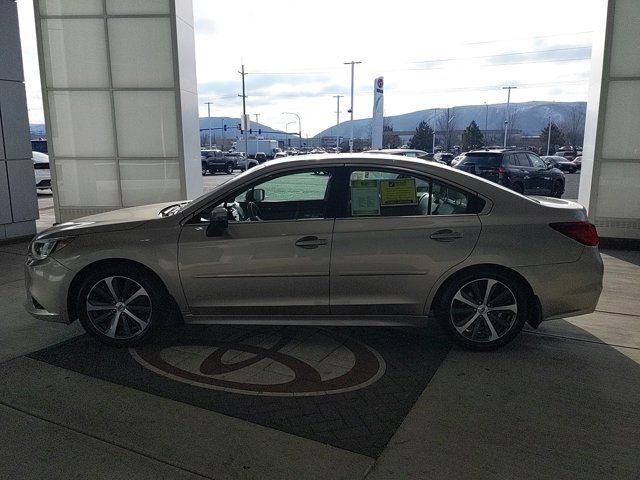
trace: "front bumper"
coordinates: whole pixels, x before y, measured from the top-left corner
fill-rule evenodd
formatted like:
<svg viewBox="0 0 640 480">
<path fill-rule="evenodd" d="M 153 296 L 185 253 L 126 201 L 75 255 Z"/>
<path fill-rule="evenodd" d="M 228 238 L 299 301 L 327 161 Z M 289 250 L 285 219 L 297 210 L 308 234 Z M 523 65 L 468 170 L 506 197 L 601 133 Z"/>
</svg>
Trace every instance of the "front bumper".
<svg viewBox="0 0 640 480">
<path fill-rule="evenodd" d="M 25 284 L 27 296 L 24 306 L 28 313 L 36 319 L 70 324 L 73 319 L 69 318 L 67 306 L 67 294 L 73 275 L 71 271 L 51 257 L 41 261 L 35 261 L 30 258 L 25 264 Z"/>
<path fill-rule="evenodd" d="M 602 290 L 603 272 L 603 263 L 597 247 L 585 247 L 581 256 L 577 261 L 569 263 L 523 267 L 515 268 L 523 277 L 528 280 L 534 292 L 538 296 L 542 309 L 542 319 L 546 320 L 587 314 L 594 311 L 598 302 Z"/>
</svg>

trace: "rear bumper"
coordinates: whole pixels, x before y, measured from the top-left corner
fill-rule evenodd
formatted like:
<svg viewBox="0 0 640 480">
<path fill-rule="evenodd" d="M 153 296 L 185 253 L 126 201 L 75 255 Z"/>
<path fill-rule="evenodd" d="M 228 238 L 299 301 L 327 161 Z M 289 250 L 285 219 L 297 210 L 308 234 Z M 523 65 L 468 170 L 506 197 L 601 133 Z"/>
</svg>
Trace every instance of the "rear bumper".
<svg viewBox="0 0 640 480">
<path fill-rule="evenodd" d="M 519 267 L 515 269 L 528 280 L 535 294 L 539 298 L 542 310 L 542 319 L 545 320 L 586 314 L 594 311 L 602 290 L 603 264 L 597 247 L 585 247 L 581 256 L 577 261 L 570 263 L 524 267 Z"/>
</svg>

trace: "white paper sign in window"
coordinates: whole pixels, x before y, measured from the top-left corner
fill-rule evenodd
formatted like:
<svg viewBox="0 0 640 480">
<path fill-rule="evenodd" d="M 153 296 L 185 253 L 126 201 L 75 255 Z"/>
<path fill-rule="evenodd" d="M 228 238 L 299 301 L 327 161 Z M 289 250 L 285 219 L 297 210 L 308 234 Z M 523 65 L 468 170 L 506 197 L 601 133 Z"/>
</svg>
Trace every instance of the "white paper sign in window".
<svg viewBox="0 0 640 480">
<path fill-rule="evenodd" d="M 375 180 L 351 180 L 351 216 L 369 216 L 380 215 L 380 205 L 379 182 Z"/>
</svg>

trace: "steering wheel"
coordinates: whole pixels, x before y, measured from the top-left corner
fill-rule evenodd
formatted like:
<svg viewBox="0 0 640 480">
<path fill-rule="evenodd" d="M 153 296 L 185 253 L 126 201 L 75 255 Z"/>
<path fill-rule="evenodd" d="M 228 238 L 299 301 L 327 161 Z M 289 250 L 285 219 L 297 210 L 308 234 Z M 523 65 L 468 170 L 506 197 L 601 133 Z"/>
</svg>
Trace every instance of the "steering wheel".
<svg viewBox="0 0 640 480">
<path fill-rule="evenodd" d="M 247 219 L 246 215 L 241 206 L 238 202 L 233 202 L 226 207 L 230 218 L 234 221 L 243 221 Z"/>
<path fill-rule="evenodd" d="M 249 216 L 250 221 L 262 221 L 262 218 L 260 216 L 260 210 L 256 202 L 250 201 L 247 205 L 248 212 Z"/>
</svg>

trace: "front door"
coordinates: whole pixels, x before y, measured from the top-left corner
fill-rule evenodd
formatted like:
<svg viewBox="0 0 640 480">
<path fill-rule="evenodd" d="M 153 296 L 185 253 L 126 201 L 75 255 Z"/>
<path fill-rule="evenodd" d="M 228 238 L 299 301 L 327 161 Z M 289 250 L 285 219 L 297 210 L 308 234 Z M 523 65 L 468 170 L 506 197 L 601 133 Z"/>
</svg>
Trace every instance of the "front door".
<svg viewBox="0 0 640 480">
<path fill-rule="evenodd" d="M 350 172 L 346 207 L 342 218 L 337 218 L 334 229 L 331 269 L 331 310 L 332 314 L 391 315 L 422 315 L 428 293 L 437 279 L 449 269 L 469 256 L 477 241 L 480 230 L 480 222 L 476 213 L 482 209 L 483 201 L 474 195 L 435 179 L 424 178 L 391 169 L 365 169 L 358 167 Z"/>
<path fill-rule="evenodd" d="M 332 171 L 298 171 L 270 177 L 239 189 L 222 202 L 211 206 L 192 218 L 184 225 L 179 242 L 179 267 L 183 287 L 192 315 L 308 315 L 329 313 L 329 272 L 334 220 L 327 210 Z M 229 227 L 216 236 L 206 236 L 210 210 L 220 206 L 225 207 L 229 215 Z"/>
</svg>

